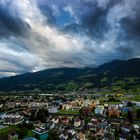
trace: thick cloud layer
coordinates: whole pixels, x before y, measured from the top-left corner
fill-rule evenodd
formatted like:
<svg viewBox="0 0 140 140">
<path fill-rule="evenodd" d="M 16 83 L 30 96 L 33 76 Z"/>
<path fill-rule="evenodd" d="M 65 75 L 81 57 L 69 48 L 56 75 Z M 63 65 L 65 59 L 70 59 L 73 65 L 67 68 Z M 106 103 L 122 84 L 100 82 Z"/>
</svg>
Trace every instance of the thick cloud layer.
<svg viewBox="0 0 140 140">
<path fill-rule="evenodd" d="M 0 3 L 0 77 L 7 76 L 36 71 L 48 68 L 61 67 L 94 67 L 107 62 L 117 59 L 127 59 L 140 56 L 140 8 L 139 10 L 140 1 L 138 0 L 74 0 L 1 0 Z"/>
</svg>

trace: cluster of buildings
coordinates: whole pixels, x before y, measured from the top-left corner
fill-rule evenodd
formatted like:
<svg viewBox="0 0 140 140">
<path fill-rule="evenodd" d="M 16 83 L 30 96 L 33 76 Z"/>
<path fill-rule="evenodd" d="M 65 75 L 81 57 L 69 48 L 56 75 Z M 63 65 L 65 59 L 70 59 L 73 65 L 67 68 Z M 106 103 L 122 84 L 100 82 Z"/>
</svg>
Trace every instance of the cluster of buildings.
<svg viewBox="0 0 140 140">
<path fill-rule="evenodd" d="M 131 103 L 127 101 L 123 101 L 118 103 L 111 103 L 111 104 L 107 102 L 100 102 L 102 101 L 95 99 L 97 100 L 91 100 L 87 99 L 85 100 L 82 98 L 80 98 L 73 101 L 63 102 L 65 103 L 60 104 L 60 110 L 71 111 L 77 111 L 81 114 L 79 115 L 88 116 L 98 116 L 111 117 L 122 118 L 127 116 L 128 112 L 131 114 L 132 114 L 133 119 L 139 119 L 140 115 L 139 117 L 140 102 L 131 102 Z M 130 104 L 132 105 L 129 105 Z"/>
<path fill-rule="evenodd" d="M 1 125 L 6 126 L 17 125 L 24 123 L 28 124 L 32 123 L 33 125 L 32 133 L 32 137 L 26 137 L 26 135 L 24 140 L 36 139 L 39 140 L 47 140 L 53 130 L 56 134 L 56 135 L 59 140 L 92 140 L 96 139 L 109 140 L 116 140 L 114 139 L 125 140 L 129 139 L 140 140 L 140 102 L 133 102 L 124 101 L 111 103 L 106 101 L 104 102 L 97 97 L 95 99 L 91 96 L 87 96 L 85 99 L 85 95 L 54 96 L 48 95 L 50 96 L 41 96 L 33 98 L 34 97 L 18 97 L 13 100 L 9 99 L 9 104 L 7 100 L 1 107 L 1 109 L 4 105 L 4 113 L 0 115 L 0 120 Z M 14 138 L 13 133 L 9 136 Z M 15 133 L 15 137 L 17 137 L 18 133 Z"/>
<path fill-rule="evenodd" d="M 57 135 L 59 140 L 70 140 L 68 139 L 75 140 L 92 140 L 96 139 L 109 140 L 115 140 L 117 139 L 122 140 L 126 140 L 130 139 L 139 140 L 140 136 L 140 125 L 136 123 L 131 124 L 127 121 L 121 120 L 116 120 L 114 119 L 110 120 L 99 118 L 93 117 L 89 118 L 88 122 L 87 123 L 85 118 L 84 118 L 72 116 L 52 116 L 45 122 L 47 123 L 39 123 L 33 131 L 32 129 L 33 135 L 33 136 L 37 136 L 37 138 L 41 140 L 45 140 L 47 139 L 49 135 L 49 131 L 51 131 L 55 130 L 56 134 Z"/>
</svg>

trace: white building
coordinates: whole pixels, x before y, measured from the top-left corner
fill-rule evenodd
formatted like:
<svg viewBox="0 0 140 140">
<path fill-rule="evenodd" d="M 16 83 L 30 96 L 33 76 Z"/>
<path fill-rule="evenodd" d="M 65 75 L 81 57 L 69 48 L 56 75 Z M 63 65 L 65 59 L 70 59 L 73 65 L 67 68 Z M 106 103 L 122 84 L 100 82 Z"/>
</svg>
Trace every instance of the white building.
<svg viewBox="0 0 140 140">
<path fill-rule="evenodd" d="M 104 110 L 104 106 L 100 105 L 98 105 L 95 109 L 95 114 L 98 115 L 103 115 Z"/>
<path fill-rule="evenodd" d="M 81 124 L 81 120 L 79 119 L 75 119 L 74 121 L 74 125 L 75 127 L 79 127 Z"/>
<path fill-rule="evenodd" d="M 113 108 L 116 109 L 120 108 L 119 107 L 119 105 L 117 105 L 113 104 L 109 106 L 109 110 Z"/>
<path fill-rule="evenodd" d="M 29 106 L 29 107 L 33 109 L 44 108 L 48 108 L 48 103 L 44 103 L 36 102 L 31 102 Z"/>
<path fill-rule="evenodd" d="M 56 124 L 59 122 L 59 119 L 57 118 L 53 118 L 52 121 L 55 125 Z"/>
<path fill-rule="evenodd" d="M 52 108 L 48 108 L 48 112 L 51 113 L 58 113 L 58 111 L 59 111 L 57 107 L 50 107 Z"/>
<path fill-rule="evenodd" d="M 82 106 L 87 107 L 90 103 L 91 102 L 87 99 L 88 100 L 84 100 Z"/>
<path fill-rule="evenodd" d="M 136 104 L 137 107 L 140 107 L 140 102 L 136 102 L 134 101 L 131 103 Z"/>
<path fill-rule="evenodd" d="M 18 124 L 22 122 L 23 117 L 22 117 L 19 115 L 6 115 L 4 118 L 4 124 L 9 124 L 14 125 Z"/>
</svg>

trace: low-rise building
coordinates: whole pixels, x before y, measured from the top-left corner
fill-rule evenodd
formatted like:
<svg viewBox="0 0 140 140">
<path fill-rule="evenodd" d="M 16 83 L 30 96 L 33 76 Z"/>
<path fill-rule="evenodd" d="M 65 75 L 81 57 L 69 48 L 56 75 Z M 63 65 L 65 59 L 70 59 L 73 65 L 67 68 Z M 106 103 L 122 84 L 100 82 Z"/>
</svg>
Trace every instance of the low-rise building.
<svg viewBox="0 0 140 140">
<path fill-rule="evenodd" d="M 62 106 L 62 110 L 68 110 L 72 109 L 72 105 L 67 103 L 65 104 L 60 105 Z"/>
<path fill-rule="evenodd" d="M 86 140 L 85 135 L 83 132 L 79 132 L 77 135 L 77 140 Z"/>
<path fill-rule="evenodd" d="M 57 118 L 53 118 L 52 121 L 55 125 L 56 124 L 59 122 L 59 119 Z"/>
<path fill-rule="evenodd" d="M 60 140 L 68 140 L 68 135 L 65 131 L 64 133 L 60 134 L 59 139 Z"/>
<path fill-rule="evenodd" d="M 34 130 L 32 130 L 34 136 L 37 137 L 38 140 L 46 140 L 48 138 L 48 134 L 46 130 L 43 128 L 37 128 Z"/>
<path fill-rule="evenodd" d="M 113 108 L 108 111 L 109 117 L 120 117 L 120 111 L 116 109 Z"/>
<path fill-rule="evenodd" d="M 103 115 L 104 110 L 104 106 L 100 105 L 98 105 L 95 109 L 95 114 L 98 115 Z"/>
<path fill-rule="evenodd" d="M 48 112 L 51 113 L 58 113 L 58 111 L 59 111 L 57 107 L 50 107 L 49 109 L 48 107 Z"/>
<path fill-rule="evenodd" d="M 12 115 L 6 115 L 4 118 L 4 124 L 9 124 L 14 125 L 18 124 L 22 122 L 23 117 L 19 116 L 21 115 L 16 115 L 10 114 Z"/>
<path fill-rule="evenodd" d="M 16 131 L 12 130 L 8 135 L 8 140 L 18 140 L 18 133 L 17 135 Z"/>
<path fill-rule="evenodd" d="M 81 124 L 81 120 L 77 118 L 74 120 L 74 125 L 75 127 L 79 127 Z"/>
<path fill-rule="evenodd" d="M 48 103 L 44 103 L 36 102 L 31 102 L 29 106 L 31 109 L 36 109 L 34 110 L 38 109 L 43 108 L 48 108 Z"/>
<path fill-rule="evenodd" d="M 69 121 L 69 118 L 67 117 L 62 117 L 60 120 L 61 123 L 65 125 L 68 125 Z"/>
</svg>

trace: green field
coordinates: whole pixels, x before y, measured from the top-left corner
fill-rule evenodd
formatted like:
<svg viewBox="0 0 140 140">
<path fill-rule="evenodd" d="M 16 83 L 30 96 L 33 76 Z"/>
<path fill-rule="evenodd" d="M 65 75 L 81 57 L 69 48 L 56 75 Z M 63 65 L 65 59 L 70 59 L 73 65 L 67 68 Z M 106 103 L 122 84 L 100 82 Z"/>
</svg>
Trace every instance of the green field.
<svg viewBox="0 0 140 140">
<path fill-rule="evenodd" d="M 11 126 L 1 129 L 0 130 L 0 139 L 6 137 L 9 133 L 15 131 L 18 135 L 20 139 L 21 137 L 21 139 L 25 137 L 26 136 L 32 136 L 32 130 L 28 129 L 27 127 L 15 125 L 11 125 Z"/>
<path fill-rule="evenodd" d="M 56 114 L 61 115 L 78 115 L 79 113 L 79 111 L 66 110 L 61 110 Z"/>
</svg>

